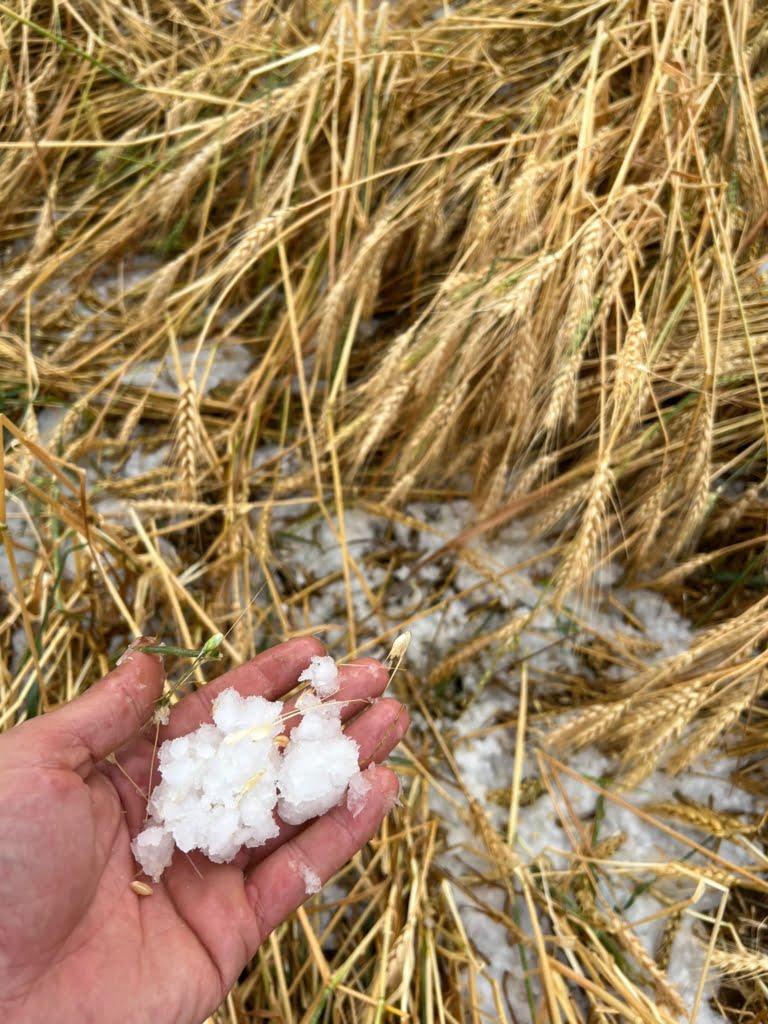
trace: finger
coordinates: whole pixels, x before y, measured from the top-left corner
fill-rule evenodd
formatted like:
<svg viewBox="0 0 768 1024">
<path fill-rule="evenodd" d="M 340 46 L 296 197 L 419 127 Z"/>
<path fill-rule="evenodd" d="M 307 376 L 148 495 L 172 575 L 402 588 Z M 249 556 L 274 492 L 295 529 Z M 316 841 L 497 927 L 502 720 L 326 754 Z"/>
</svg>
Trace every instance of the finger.
<svg viewBox="0 0 768 1024">
<path fill-rule="evenodd" d="M 406 706 L 396 699 L 386 698 L 370 707 L 366 712 L 348 726 L 344 732 L 358 743 L 359 751 L 359 762 L 361 771 L 373 763 L 379 763 L 389 756 L 408 730 L 410 723 L 409 715 Z"/>
<path fill-rule="evenodd" d="M 385 699 L 372 706 L 347 727 L 345 734 L 356 742 L 359 748 L 359 764 L 362 771 L 373 763 L 379 763 L 386 759 L 404 736 L 410 724 L 407 710 L 403 704 L 393 699 Z M 279 821 L 280 834 L 262 846 L 251 850 L 242 850 L 238 856 L 237 862 L 243 869 L 261 862 L 271 855 L 278 847 L 306 829 L 306 825 L 290 825 Z"/>
<path fill-rule="evenodd" d="M 86 776 L 95 763 L 103 759 L 134 737 L 152 715 L 155 702 L 162 692 L 164 678 L 163 659 L 158 655 L 142 653 L 141 646 L 158 642 L 153 638 L 140 637 L 131 644 L 116 668 L 103 679 L 69 704 L 52 712 L 39 721 L 40 730 L 48 745 L 65 764 Z"/>
<path fill-rule="evenodd" d="M 322 886 L 375 834 L 384 817 L 395 803 L 399 792 L 399 783 L 393 772 L 385 768 L 372 769 L 368 776 L 371 786 L 367 802 L 356 817 L 344 805 L 335 808 L 315 821 L 250 871 L 246 878 L 246 895 L 254 918 L 243 927 L 243 938 L 251 956 L 272 930 L 306 901 L 313 878 Z"/>
<path fill-rule="evenodd" d="M 160 731 L 160 742 L 186 734 L 198 728 L 203 723 L 211 721 L 211 704 L 224 689 L 233 687 L 243 696 L 260 695 L 269 700 L 278 699 L 295 686 L 299 675 L 309 664 L 312 656 L 322 656 L 325 652 L 323 645 L 313 637 L 301 637 L 282 643 L 261 653 L 249 661 L 228 671 L 204 687 L 188 695 L 172 709 L 170 723 Z"/>
</svg>

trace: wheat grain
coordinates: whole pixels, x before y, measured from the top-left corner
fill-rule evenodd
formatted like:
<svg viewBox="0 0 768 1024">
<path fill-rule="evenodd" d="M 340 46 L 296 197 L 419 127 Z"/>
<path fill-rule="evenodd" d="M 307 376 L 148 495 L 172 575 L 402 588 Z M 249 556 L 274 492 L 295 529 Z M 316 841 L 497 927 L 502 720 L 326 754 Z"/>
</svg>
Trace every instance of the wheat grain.
<svg viewBox="0 0 768 1024">
<path fill-rule="evenodd" d="M 446 224 L 444 210 L 444 201 L 443 186 L 438 184 L 434 188 L 419 220 L 416 238 L 415 255 L 414 259 L 417 267 L 422 265 L 428 253 L 435 251 L 439 248 L 444 238 Z"/>
<path fill-rule="evenodd" d="M 319 353 L 326 352 L 334 343 L 341 333 L 343 316 L 350 296 L 359 285 L 377 259 L 383 258 L 382 248 L 388 243 L 388 235 L 392 227 L 392 218 L 386 213 L 381 215 L 373 228 L 362 242 L 354 258 L 346 270 L 342 271 L 328 294 L 318 329 L 317 345 Z"/>
<path fill-rule="evenodd" d="M 640 310 L 636 309 L 627 327 L 623 345 L 617 356 L 615 375 L 612 396 L 612 426 L 614 430 L 619 423 L 625 426 L 631 426 L 639 415 L 647 385 L 647 372 L 645 361 L 647 357 L 648 341 L 647 334 Z"/>
<path fill-rule="evenodd" d="M 586 501 L 591 490 L 591 481 L 570 487 L 564 495 L 556 500 L 552 499 L 548 508 L 536 517 L 533 524 L 533 531 L 535 536 L 545 536 L 556 526 L 562 522 L 567 516 L 571 516 L 575 509 Z"/>
<path fill-rule="evenodd" d="M 714 517 L 708 529 L 708 534 L 730 534 L 743 518 L 753 510 L 762 511 L 762 503 L 760 499 L 760 495 L 767 485 L 768 481 L 764 481 L 759 485 L 755 484 L 745 489 L 744 493 L 728 507 L 723 510 L 718 516 Z"/>
<path fill-rule="evenodd" d="M 429 676 L 429 683 L 433 684 L 451 676 L 459 666 L 491 647 L 502 649 L 512 644 L 530 620 L 531 614 L 527 613 L 513 617 L 507 622 L 495 630 L 477 637 L 463 644 L 455 653 L 441 661 L 432 671 Z"/>
<path fill-rule="evenodd" d="M 633 522 L 638 524 L 637 532 L 632 531 L 635 538 L 632 555 L 633 560 L 638 567 L 644 567 L 650 559 L 656 560 L 658 556 L 655 547 L 667 510 L 667 490 L 666 475 L 662 466 L 643 489 L 648 496 L 642 501 L 633 517 Z"/>
<path fill-rule="evenodd" d="M 576 717 L 548 733 L 546 737 L 547 747 L 558 748 L 572 747 L 578 749 L 589 745 L 602 738 L 614 729 L 626 715 L 630 707 L 630 701 L 625 699 L 609 704 L 600 704 L 579 713 Z"/>
<path fill-rule="evenodd" d="M 729 976 L 738 976 L 744 978 L 759 978 L 764 979 L 768 974 L 768 956 L 761 953 L 747 950 L 733 951 L 726 951 L 715 948 L 711 954 L 710 961 L 714 968 L 722 974 Z"/>
<path fill-rule="evenodd" d="M 684 453 L 682 493 L 686 511 L 680 526 L 675 529 L 671 551 L 674 556 L 689 548 L 701 524 L 702 518 L 710 503 L 711 458 L 715 416 L 715 405 L 711 393 L 705 392 L 702 399 L 702 411 L 694 422 L 698 428 L 695 432 L 696 440 L 690 443 L 693 451 L 690 455 L 687 448 Z"/>
<path fill-rule="evenodd" d="M 628 925 L 616 914 L 611 911 L 608 915 L 610 922 L 610 931 L 623 947 L 637 962 L 649 976 L 653 985 L 657 1002 L 667 1007 L 678 1017 L 686 1017 L 686 1009 L 678 992 L 673 988 L 641 941 Z"/>
<path fill-rule="evenodd" d="M 500 504 L 508 485 L 510 473 L 510 462 L 516 446 L 515 439 L 513 435 L 508 438 L 507 444 L 496 466 L 480 511 L 481 518 L 490 515 Z M 485 452 L 489 452 L 488 447 Z M 477 469 L 480 470 L 480 464 Z"/>
<path fill-rule="evenodd" d="M 39 223 L 33 239 L 28 258 L 32 262 L 37 262 L 42 258 L 54 239 L 56 231 L 54 215 L 54 210 L 58 189 L 58 182 L 54 181 L 48 190 L 44 201 L 39 213 Z"/>
<path fill-rule="evenodd" d="M 21 424 L 21 428 L 33 444 L 39 447 L 41 443 L 37 415 L 33 405 L 29 404 L 26 409 Z M 25 446 L 21 446 L 17 467 L 18 476 L 24 479 L 28 477 L 34 464 L 34 456 L 32 450 Z"/>
<path fill-rule="evenodd" d="M 410 381 L 404 377 L 399 382 L 387 388 L 384 400 L 379 402 L 378 406 L 374 408 L 375 415 L 371 420 L 363 437 L 356 449 L 352 466 L 352 472 L 357 473 L 364 464 L 369 455 L 390 430 L 395 423 L 402 410 L 410 389 Z"/>
<path fill-rule="evenodd" d="M 540 456 L 515 478 L 511 496 L 513 498 L 521 497 L 529 494 L 534 487 L 557 463 L 557 456 L 550 452 Z"/>
<path fill-rule="evenodd" d="M 608 836 L 592 847 L 591 855 L 594 859 L 599 860 L 610 859 L 626 842 L 628 837 L 626 832 L 618 832 Z"/>
<path fill-rule="evenodd" d="M 746 835 L 753 834 L 755 830 L 754 825 L 747 825 L 737 816 L 713 810 L 701 804 L 687 799 L 686 802 L 661 801 L 645 805 L 644 810 L 648 813 L 661 817 L 672 818 L 714 837 L 731 839 L 736 835 Z"/>
<path fill-rule="evenodd" d="M 531 229 L 536 221 L 535 189 L 539 181 L 545 178 L 552 168 L 551 164 L 540 161 L 532 152 L 526 158 L 518 175 L 513 179 L 510 189 L 503 195 L 503 204 L 499 217 L 499 233 L 501 246 L 507 251 L 518 242 L 523 235 Z"/>
<path fill-rule="evenodd" d="M 685 746 L 668 762 L 667 769 L 671 774 L 676 774 L 693 764 L 701 754 L 715 746 L 717 739 L 747 710 L 752 706 L 757 699 L 768 687 L 768 679 L 762 674 L 749 685 L 737 689 L 730 699 L 718 705 L 712 713 L 710 720 L 703 724 L 688 737 Z"/>
<path fill-rule="evenodd" d="M 613 487 L 613 477 L 607 456 L 602 458 L 589 485 L 587 504 L 579 528 L 557 575 L 556 584 L 555 602 L 559 603 L 575 585 L 583 583 L 588 576 L 591 567 L 599 562 L 599 545 L 606 532 L 606 513 Z"/>
<path fill-rule="evenodd" d="M 492 252 L 492 244 L 491 229 L 494 219 L 499 197 L 498 189 L 495 183 L 492 172 L 488 171 L 482 175 L 477 192 L 477 197 L 474 211 L 465 234 L 465 246 L 471 249 L 473 266 L 482 267 L 488 265 Z"/>
<path fill-rule="evenodd" d="M 258 520 L 256 533 L 255 546 L 255 556 L 260 566 L 265 566 L 269 563 L 270 547 L 270 530 L 273 504 L 270 500 L 262 510 Z"/>
<path fill-rule="evenodd" d="M 162 307 L 175 283 L 180 271 L 189 258 L 188 253 L 185 252 L 169 262 L 153 275 L 151 285 L 137 313 L 139 320 L 156 316 L 158 309 Z"/>
<path fill-rule="evenodd" d="M 577 379 L 584 353 L 579 352 L 566 360 L 561 366 L 555 378 L 550 399 L 542 420 L 542 429 L 547 433 L 554 433 L 565 419 L 566 426 L 571 426 L 575 419 L 574 397 L 576 393 Z"/>
<path fill-rule="evenodd" d="M 288 216 L 288 210 L 278 210 L 271 213 L 255 218 L 253 223 L 246 229 L 238 243 L 234 247 L 223 263 L 221 269 L 223 275 L 233 273 L 241 270 L 252 262 L 254 258 L 260 254 L 265 242 L 276 235 Z"/>
<path fill-rule="evenodd" d="M 406 444 L 400 458 L 400 468 L 413 471 L 419 458 L 422 462 L 431 456 L 440 459 L 441 444 L 445 436 L 455 425 L 455 416 L 464 398 L 470 381 L 465 378 L 456 382 L 449 382 L 436 399 L 433 410 Z"/>
<path fill-rule="evenodd" d="M 630 705 L 633 712 L 632 718 L 627 723 L 624 730 L 631 735 L 633 744 L 643 744 L 651 733 L 656 740 L 665 740 L 678 737 L 690 720 L 706 699 L 713 686 L 705 678 L 670 686 L 666 692 L 655 691 L 651 698 L 642 693 L 630 698 Z"/>
<path fill-rule="evenodd" d="M 256 100 L 246 108 L 231 116 L 218 119 L 215 125 L 204 128 L 204 137 L 211 139 L 198 150 L 194 157 L 162 175 L 145 198 L 154 216 L 164 221 L 172 214 L 179 203 L 197 188 L 224 148 L 264 121 L 275 120 L 297 108 L 302 97 L 309 92 L 317 79 L 323 75 L 323 69 L 317 68 L 307 74 L 292 85 L 276 90 Z"/>
<path fill-rule="evenodd" d="M 196 501 L 199 494 L 199 478 L 201 469 L 215 466 L 216 457 L 199 411 L 199 395 L 194 378 L 191 376 L 183 382 L 180 392 L 177 410 L 174 420 L 174 436 L 173 451 L 174 463 L 178 470 L 179 497 L 184 501 Z"/>
<path fill-rule="evenodd" d="M 654 951 L 654 960 L 659 970 L 665 972 L 668 968 L 673 945 L 676 936 L 679 930 L 682 919 L 682 911 L 678 910 L 667 915 L 662 933 Z"/>
</svg>

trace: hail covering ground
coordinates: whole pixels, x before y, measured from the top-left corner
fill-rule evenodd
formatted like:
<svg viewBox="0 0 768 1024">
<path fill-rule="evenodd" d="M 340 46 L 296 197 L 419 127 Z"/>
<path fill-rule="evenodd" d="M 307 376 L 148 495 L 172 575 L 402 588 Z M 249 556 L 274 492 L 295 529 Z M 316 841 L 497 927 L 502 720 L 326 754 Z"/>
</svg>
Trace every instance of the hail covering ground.
<svg viewBox="0 0 768 1024">
<path fill-rule="evenodd" d="M 514 749 L 514 732 L 493 727 L 502 715 L 517 710 L 512 688 L 485 684 L 490 674 L 503 675 L 505 660 L 511 668 L 525 652 L 530 668 L 553 674 L 579 668 L 572 644 L 561 641 L 563 624 L 544 606 L 530 631 L 519 637 L 516 651 L 491 664 L 486 656 L 463 668 L 463 688 L 477 695 L 459 717 L 439 724 L 449 736 L 464 787 L 485 805 L 500 833 L 507 813 L 486 796 L 510 783 Z M 611 898 L 629 906 L 624 916 L 652 956 L 661 936 L 665 903 L 650 895 L 633 895 L 658 863 L 681 858 L 688 852 L 676 840 L 636 814 L 633 808 L 681 794 L 704 804 L 712 797 L 718 805 L 734 800 L 743 811 L 745 797 L 728 781 L 734 764 L 719 756 L 672 778 L 657 770 L 640 786 L 605 806 L 601 835 L 627 834 L 635 869 L 622 890 L 615 887 Z M 524 1003 L 529 979 L 509 934 L 492 912 L 501 910 L 506 896 L 498 887 L 476 885 L 455 892 L 467 934 L 486 965 L 483 974 L 503 991 L 509 1010 Z M 715 886 L 698 891 L 693 879 L 686 890 L 677 883 L 665 896 L 677 903 L 691 899 L 673 944 L 667 972 L 689 1012 L 697 1005 L 696 1020 L 704 1024 L 725 1019 L 707 1005 L 716 979 L 701 979 L 706 950 L 702 934 L 693 927 L 698 917 L 715 914 L 722 893 Z M 455 591 L 466 594 L 444 608 L 408 621 L 413 637 L 408 657 L 417 674 L 435 660 L 436 652 L 474 634 L 472 606 L 487 596 L 481 575 L 469 567 L 458 572 Z M 445 828 L 446 845 L 439 864 L 454 877 L 482 876 L 484 865 L 473 826 L 462 812 L 462 791 L 448 781 L 449 800 L 434 789 L 430 803 Z M 519 812 L 517 845 L 531 863 L 546 855 L 557 870 L 572 852 L 561 820 L 568 815 L 543 795 Z M 691 626 L 658 594 L 637 590 L 627 594 L 617 587 L 614 596 L 628 604 L 642 625 L 642 636 L 657 648 L 658 658 L 684 650 L 692 638 Z M 563 802 L 576 820 L 594 820 L 599 793 L 594 784 L 611 773 L 608 759 L 592 747 L 569 758 L 574 775 L 562 774 Z M 420 535 L 416 555 L 427 556 L 462 529 L 472 514 L 467 502 L 413 504 L 408 512 L 431 524 L 435 533 Z M 531 537 L 524 523 L 505 529 L 483 553 L 499 569 L 533 562 L 541 572 L 540 554 L 545 547 Z M 542 592 L 528 573 L 515 571 L 507 579 L 499 596 L 503 608 L 512 612 L 535 605 Z M 346 515 L 346 542 L 362 562 L 382 525 L 378 518 L 356 510 Z M 312 534 L 319 574 L 340 573 L 341 562 L 333 529 L 317 521 Z M 618 612 L 592 607 L 584 612 L 583 634 L 634 631 Z M 332 621 L 343 615 L 344 589 L 341 577 L 335 591 L 327 587 L 312 610 L 318 621 Z M 733 863 L 749 863 L 750 851 L 725 842 L 719 852 Z M 363 588 L 352 581 L 356 612 L 362 620 L 370 613 Z M 482 1009 L 493 1018 L 495 1004 L 491 985 L 479 992 Z M 417 586 L 426 587 L 440 569 L 427 565 L 421 571 Z M 297 557 L 305 539 L 286 543 Z M 413 594 L 406 588 L 402 611 L 410 610 Z M 535 772 L 535 759 L 526 757 L 525 775 Z M 389 618 L 397 617 L 397 604 L 386 609 Z M 414 544 L 414 536 L 404 532 L 402 543 Z"/>
</svg>

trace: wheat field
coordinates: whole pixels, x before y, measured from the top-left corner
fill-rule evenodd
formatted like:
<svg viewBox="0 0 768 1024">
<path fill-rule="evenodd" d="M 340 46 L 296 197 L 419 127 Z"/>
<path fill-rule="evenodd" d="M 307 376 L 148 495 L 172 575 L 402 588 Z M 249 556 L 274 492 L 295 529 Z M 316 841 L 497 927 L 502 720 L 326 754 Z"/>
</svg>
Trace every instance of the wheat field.
<svg viewBox="0 0 768 1024">
<path fill-rule="evenodd" d="M 416 726 L 394 760 L 405 781 L 401 806 L 337 881 L 269 939 L 213 1022 L 641 1022 L 766 1020 L 766 849 L 768 429 L 768 8 L 755 0 L 373 2 L 161 0 L 0 3 L 2 90 L 0 94 L 0 417 L 4 437 L 0 515 L 0 718 L 4 729 L 68 700 L 106 672 L 137 632 L 192 649 L 221 630 L 228 665 L 284 638 L 316 632 L 335 656 L 385 655 L 395 636 L 410 627 L 417 640 L 392 686 L 414 711 Z M 607 836 L 570 806 L 566 780 L 583 771 L 586 750 L 608 767 L 589 782 L 601 806 L 612 802 L 679 845 L 663 863 L 633 845 L 633 828 Z M 673 938 L 702 890 L 717 893 L 716 909 L 695 913 L 708 987 L 687 1002 L 668 969 Z M 728 797 L 638 804 L 632 793 L 652 776 L 673 779 L 704 763 L 727 763 Z M 478 950 L 463 902 L 477 885 L 495 894 L 484 911 L 506 943 L 526 998 L 514 1000 Z M 463 725 L 490 694 L 475 740 L 504 735 L 508 757 L 495 792 L 466 777 Z M 566 858 L 553 862 L 518 841 L 521 817 L 537 800 L 558 811 Z M 658 893 L 661 938 L 652 951 L 611 893 L 626 882 Z M 653 599 L 660 618 L 686 622 L 686 644 L 666 652 L 638 611 Z M 448 814 L 473 838 L 466 861 L 446 859 Z M 546 645 L 563 660 L 537 661 L 530 652 Z M 197 668 L 198 685 L 217 670 Z"/>
</svg>

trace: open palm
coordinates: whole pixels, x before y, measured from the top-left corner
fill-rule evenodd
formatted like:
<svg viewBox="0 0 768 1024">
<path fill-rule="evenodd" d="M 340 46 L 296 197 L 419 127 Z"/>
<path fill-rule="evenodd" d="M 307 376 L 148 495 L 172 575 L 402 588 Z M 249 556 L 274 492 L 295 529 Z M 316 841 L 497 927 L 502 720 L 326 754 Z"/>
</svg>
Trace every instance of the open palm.
<svg viewBox="0 0 768 1024">
<path fill-rule="evenodd" d="M 130 883 L 140 876 L 129 845 L 143 824 L 156 736 L 154 727 L 146 725 L 164 681 L 161 659 L 134 648 L 115 671 L 71 704 L 0 735 L 0 1011 L 4 1021 L 111 1024 L 154 1021 L 199 1024 L 222 1000 L 244 966 L 270 931 L 306 899 L 301 867 L 308 865 L 324 882 L 372 836 L 397 794 L 398 782 L 389 769 L 374 769 L 368 803 L 356 817 L 342 805 L 300 829 L 282 826 L 280 836 L 261 849 L 243 851 L 232 864 L 215 865 L 199 854 L 178 853 L 150 897 L 135 894 Z M 275 700 L 290 690 L 312 655 L 324 653 L 320 643 L 309 638 L 285 642 L 180 701 L 157 741 L 188 732 L 210 718 L 211 700 L 226 686 Z M 341 668 L 341 690 L 348 733 L 359 743 L 361 766 L 385 758 L 407 729 L 407 713 L 396 700 L 367 701 L 382 694 L 388 678 L 381 664 L 365 659 Z"/>
</svg>

